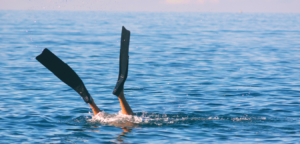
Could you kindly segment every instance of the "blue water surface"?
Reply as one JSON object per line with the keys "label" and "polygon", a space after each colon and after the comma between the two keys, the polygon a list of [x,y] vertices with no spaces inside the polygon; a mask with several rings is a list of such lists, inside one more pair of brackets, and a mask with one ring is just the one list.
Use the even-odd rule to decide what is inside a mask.
{"label": "blue water surface", "polygon": [[[300,14],[194,13],[100,12],[33,11],[0,11],[0,143],[136,143],[247,143],[295,143],[300,142]],[[35,59],[44,48],[48,48],[65,62],[73,68],[82,79],[99,108],[105,112],[97,116],[93,116],[90,108],[75,91],[63,83]],[[118,78],[121,29],[122,25],[131,31],[129,69],[128,79],[125,84],[125,95],[135,114],[134,118],[119,114],[120,106],[118,98],[111,94]]]}

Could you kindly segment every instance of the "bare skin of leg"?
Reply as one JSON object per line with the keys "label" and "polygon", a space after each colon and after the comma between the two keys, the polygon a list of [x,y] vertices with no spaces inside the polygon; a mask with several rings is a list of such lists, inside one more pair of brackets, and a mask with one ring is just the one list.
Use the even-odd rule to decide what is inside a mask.
{"label": "bare skin of leg", "polygon": [[90,102],[89,104],[93,111],[94,115],[97,115],[100,111],[101,113],[101,111],[94,102],[94,99],[91,104]]}
{"label": "bare skin of leg", "polygon": [[124,95],[123,90],[118,97],[120,103],[121,109],[123,114],[128,115],[133,115],[133,112],[131,108],[127,102]]}
{"label": "bare skin of leg", "polygon": [[[122,114],[129,115],[133,115],[133,110],[132,112],[131,108],[127,102],[124,95],[123,90],[118,97],[119,101],[121,106]],[[89,104],[93,111],[94,115],[97,115],[100,111],[101,113],[101,111],[94,102],[94,99],[91,104],[90,102]]]}

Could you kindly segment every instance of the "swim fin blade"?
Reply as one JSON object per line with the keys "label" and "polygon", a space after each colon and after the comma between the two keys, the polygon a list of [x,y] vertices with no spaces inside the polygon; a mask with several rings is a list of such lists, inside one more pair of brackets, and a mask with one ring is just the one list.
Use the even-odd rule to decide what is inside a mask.
{"label": "swim fin blade", "polygon": [[36,59],[48,69],[62,81],[65,83],[77,92],[83,99],[86,103],[90,103],[93,101],[91,97],[84,84],[80,78],[70,66],[65,63],[55,55],[49,50],[46,47],[41,54],[36,57]]}
{"label": "swim fin blade", "polygon": [[113,92],[114,95],[119,96],[121,92],[122,92],[124,88],[124,84],[127,78],[128,73],[129,57],[129,49],[130,35],[130,31],[128,30],[123,26],[122,28],[121,41],[120,51],[119,68],[119,75],[118,80],[114,89]]}

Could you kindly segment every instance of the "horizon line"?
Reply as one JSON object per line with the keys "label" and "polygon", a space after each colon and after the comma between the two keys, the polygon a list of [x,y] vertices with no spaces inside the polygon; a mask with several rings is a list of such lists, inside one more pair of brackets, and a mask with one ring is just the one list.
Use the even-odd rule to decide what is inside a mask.
{"label": "horizon line", "polygon": [[204,11],[140,11],[138,10],[134,11],[130,11],[122,10],[124,11],[108,10],[110,11],[105,10],[101,11],[103,10],[41,10],[43,9],[35,10],[29,10],[31,9],[25,10],[7,9],[0,9],[0,11],[49,11],[66,12],[119,12],[132,12],[150,13],[229,13],[246,14],[300,14],[300,12],[247,12],[243,11],[233,12],[222,12]]}

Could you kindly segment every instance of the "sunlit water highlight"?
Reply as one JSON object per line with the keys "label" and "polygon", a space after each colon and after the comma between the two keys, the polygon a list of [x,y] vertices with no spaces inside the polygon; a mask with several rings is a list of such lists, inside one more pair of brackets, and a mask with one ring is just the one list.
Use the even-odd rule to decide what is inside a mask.
{"label": "sunlit water highlight", "polygon": [[[300,99],[300,14],[276,14],[192,13],[144,13],[76,12],[26,11],[0,11],[0,98],[0,143],[103,143],[107,142],[144,143],[232,143],[236,142],[263,143],[299,143],[300,131]],[[97,104],[103,112],[95,116],[91,115],[91,109],[84,102],[77,93],[63,83],[34,59],[46,47],[52,51],[73,68],[82,79]],[[129,75],[125,85],[125,95],[135,114],[133,117],[120,114],[120,107],[117,97],[113,96],[112,92],[118,76],[119,51],[121,31],[123,25],[131,31]]]}

